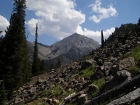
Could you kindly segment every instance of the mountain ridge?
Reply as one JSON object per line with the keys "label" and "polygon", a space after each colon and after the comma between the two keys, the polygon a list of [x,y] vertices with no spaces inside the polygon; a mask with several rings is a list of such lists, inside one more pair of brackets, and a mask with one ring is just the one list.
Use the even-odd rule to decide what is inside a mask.
{"label": "mountain ridge", "polygon": [[[67,53],[72,47],[80,48],[83,47],[81,48],[85,47],[89,47],[93,49],[91,50],[98,48],[99,46],[98,42],[97,42],[92,39],[82,35],[76,33],[74,34],[70,35],[72,36],[67,37],[60,41],[55,43],[52,45],[51,46],[52,53],[49,54],[55,53],[57,57],[58,55],[59,57],[59,55]],[[52,55],[52,59],[53,57],[55,55]],[[49,57],[51,56],[50,54]]]}
{"label": "mountain ridge", "polygon": [[[45,65],[50,65],[51,62],[52,63],[56,63],[57,59],[57,57],[61,56],[62,58],[61,58],[62,60],[62,64],[66,64],[66,62],[68,63],[69,62],[78,60],[78,59],[84,55],[88,54],[92,51],[100,47],[100,44],[96,41],[83,35],[82,35],[75,33],[49,46],[45,45],[41,44],[43,43],[38,43],[38,55],[40,59],[42,59],[46,60],[46,62],[50,63]],[[32,42],[28,42],[28,44],[30,52],[30,56],[32,55],[34,48],[33,50],[34,43]],[[69,56],[70,52],[71,54],[72,53],[70,58]],[[68,61],[65,61],[63,58],[64,58]]]}

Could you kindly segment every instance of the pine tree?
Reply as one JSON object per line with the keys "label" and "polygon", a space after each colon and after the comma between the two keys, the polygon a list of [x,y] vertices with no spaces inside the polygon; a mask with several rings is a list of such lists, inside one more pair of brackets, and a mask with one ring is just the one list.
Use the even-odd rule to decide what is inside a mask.
{"label": "pine tree", "polygon": [[14,6],[13,11],[11,15],[10,22],[10,24],[6,31],[6,35],[5,35],[3,43],[4,47],[3,48],[4,54],[3,59],[2,57],[4,63],[3,68],[3,73],[4,71],[3,78],[3,79],[5,83],[5,88],[10,91],[10,92],[19,87],[30,78],[31,72],[29,60],[29,53],[28,51],[26,38],[25,33],[25,18],[26,0],[14,0]]}
{"label": "pine tree", "polygon": [[137,32],[140,37],[140,17],[137,24]]}
{"label": "pine tree", "polygon": [[0,82],[0,105],[7,105],[7,97],[6,99],[7,96],[4,85],[4,83],[1,79]]}
{"label": "pine tree", "polygon": [[139,27],[140,25],[140,17],[137,24]]}
{"label": "pine tree", "polygon": [[57,62],[56,67],[59,68],[60,68],[62,64],[60,56],[59,56],[57,60]]}
{"label": "pine tree", "polygon": [[45,73],[43,72],[47,71],[46,64],[45,66],[45,61],[43,60],[41,60],[40,67],[40,73]]}
{"label": "pine tree", "polygon": [[40,59],[38,57],[38,46],[37,42],[38,34],[38,27],[36,23],[36,29],[35,36],[34,49],[33,59],[32,66],[32,74],[35,75],[39,73],[40,73]]}
{"label": "pine tree", "polygon": [[3,60],[4,62],[3,58],[4,54],[3,41],[3,36],[1,36],[0,39],[0,80],[1,80],[4,73],[3,66]]}
{"label": "pine tree", "polygon": [[54,69],[54,65],[55,64],[51,63],[50,70]]}
{"label": "pine tree", "polygon": [[104,41],[103,30],[101,30],[101,48],[105,47],[104,46]]}

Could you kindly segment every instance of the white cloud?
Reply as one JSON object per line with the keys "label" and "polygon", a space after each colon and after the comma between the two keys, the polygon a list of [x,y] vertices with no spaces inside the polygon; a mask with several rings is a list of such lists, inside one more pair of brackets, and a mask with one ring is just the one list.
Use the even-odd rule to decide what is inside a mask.
{"label": "white cloud", "polygon": [[[101,30],[99,30],[95,31],[86,29],[85,27],[83,30],[81,26],[78,26],[77,29],[77,33],[82,34],[80,35],[84,35],[93,39],[100,43],[101,41]],[[109,36],[110,35],[115,31],[115,29],[113,26],[112,28],[105,30],[103,30],[104,39],[107,39]]]}
{"label": "white cloud", "polygon": [[[76,32],[82,35],[92,38],[100,43],[100,39],[101,34],[100,30],[95,31],[86,29],[87,28],[82,29],[81,24],[85,22],[85,14],[84,14],[79,11],[75,10],[75,8],[76,4],[75,4],[74,0],[27,0],[27,9],[34,12],[36,16],[36,18],[33,18],[27,21],[26,24],[27,24],[32,35],[36,34],[35,33],[35,29],[36,23],[40,23],[38,24],[39,30],[39,34],[44,34],[51,35],[59,39],[62,39]],[[114,12],[111,11],[112,6],[111,6],[107,9],[101,8],[100,5],[94,9],[98,12],[99,10],[104,11],[102,10],[106,11],[102,13],[104,15],[109,16],[107,15],[112,16],[114,15]],[[107,38],[113,31],[114,33],[115,28],[111,28],[104,31],[104,37]],[[100,0],[96,0],[98,1]],[[110,11],[112,12],[109,12]]]}
{"label": "white cloud", "polygon": [[76,32],[77,27],[81,24],[85,22],[85,15],[79,11],[75,10],[75,6],[76,6],[75,2],[72,0],[27,0],[27,9],[31,11],[35,12],[35,14],[37,18],[33,18],[26,22],[29,28],[29,30],[34,36],[35,30],[35,25],[38,21],[39,25],[39,34],[46,34],[51,35],[60,39],[64,39],[62,38],[66,37],[71,34]]}
{"label": "white cloud", "polygon": [[92,11],[98,14],[97,16],[95,15],[89,17],[89,19],[95,22],[96,23],[98,23],[103,19],[115,16],[117,16],[117,14],[118,14],[116,9],[114,8],[112,4],[110,5],[106,8],[101,7],[101,0],[96,0],[95,3],[90,5],[91,8],[92,6]]}
{"label": "white cloud", "polygon": [[6,27],[9,26],[9,21],[4,17],[0,15],[0,31],[4,31],[2,32],[3,36],[5,33]]}

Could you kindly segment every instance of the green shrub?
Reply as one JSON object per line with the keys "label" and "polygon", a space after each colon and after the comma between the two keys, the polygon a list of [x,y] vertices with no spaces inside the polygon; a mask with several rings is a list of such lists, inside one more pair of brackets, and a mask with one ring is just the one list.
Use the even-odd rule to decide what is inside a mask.
{"label": "green shrub", "polygon": [[93,81],[93,85],[94,83],[97,87],[98,85],[98,88],[102,88],[100,87],[105,83],[105,79],[104,78],[100,78],[102,79],[99,79],[95,81]]}
{"label": "green shrub", "polygon": [[132,51],[132,52],[131,56],[134,57],[135,61],[138,62],[136,61],[140,60],[140,46],[135,47]]}
{"label": "green shrub", "polygon": [[53,94],[52,92],[52,96],[59,96],[61,94],[62,90],[61,90],[59,85],[58,84],[55,88]]}
{"label": "green shrub", "polygon": [[[104,83],[105,83],[105,79],[103,78],[102,78],[94,81],[93,80],[93,85],[94,83],[97,87],[98,85],[99,90]],[[98,94],[98,90],[91,92],[88,94],[88,98],[91,99],[97,95]]]}
{"label": "green shrub", "polygon": [[72,90],[70,91],[65,93],[64,96],[65,97],[69,96],[71,94],[75,92]]}
{"label": "green shrub", "polygon": [[129,70],[133,75],[137,74],[140,70],[140,68],[136,66],[133,66],[129,68]]}
{"label": "green shrub", "polygon": [[79,76],[82,77],[86,77],[87,76],[88,77],[94,74],[96,69],[96,65],[93,65],[89,67],[84,70],[80,71],[83,73],[81,75],[79,72]]}
{"label": "green shrub", "polygon": [[121,61],[123,59],[131,56],[131,53],[127,53],[125,54],[120,56]]}
{"label": "green shrub", "polygon": [[127,53],[121,56],[120,59],[123,59],[129,57],[133,57],[137,63],[138,60],[140,60],[140,46],[136,46],[131,52],[132,53]]}

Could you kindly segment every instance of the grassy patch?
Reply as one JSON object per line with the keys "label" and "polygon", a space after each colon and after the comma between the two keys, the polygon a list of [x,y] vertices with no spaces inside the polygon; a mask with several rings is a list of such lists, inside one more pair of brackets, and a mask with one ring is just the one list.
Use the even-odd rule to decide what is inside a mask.
{"label": "grassy patch", "polygon": [[135,75],[136,74],[140,71],[140,68],[137,66],[133,66],[129,68],[129,71],[133,74]]}
{"label": "grassy patch", "polygon": [[68,96],[73,93],[75,92],[73,90],[69,92],[67,92],[64,94],[64,98]]}
{"label": "grassy patch", "polygon": [[[140,45],[136,46],[131,52],[132,53],[127,53],[121,56],[120,58],[123,59],[129,57],[133,57],[135,61],[135,62],[139,62],[140,58]],[[133,76],[137,74],[140,70],[140,66],[139,68],[138,65],[137,66],[133,66],[129,68],[129,70],[132,74]]]}
{"label": "grassy patch", "polygon": [[[104,83],[105,83],[105,79],[103,78],[99,79],[95,81],[93,81],[93,85],[94,83],[97,87],[98,85],[99,90]],[[98,90],[91,92],[88,94],[88,98],[91,99],[97,95],[98,94]]]}
{"label": "grassy patch", "polygon": [[87,95],[89,100],[90,100],[97,95],[98,91],[97,90],[93,92],[91,92]]}
{"label": "grassy patch", "polygon": [[51,89],[49,89],[49,90],[38,93],[37,96],[46,97],[48,97],[50,94],[51,93]]}
{"label": "grassy patch", "polygon": [[123,59],[131,56],[131,53],[127,53],[125,54],[120,56],[120,59],[123,60]]}
{"label": "grassy patch", "polygon": [[129,57],[133,57],[137,63],[138,60],[140,60],[140,46],[136,46],[131,52],[132,53],[127,53],[121,56],[120,58],[123,59]]}
{"label": "grassy patch", "polygon": [[54,92],[52,94],[52,96],[58,97],[61,93],[63,91],[61,90],[59,85],[58,85],[54,88]]}
{"label": "grassy patch", "polygon": [[100,87],[105,83],[105,79],[104,78],[100,78],[102,79],[99,79],[95,81],[93,81],[93,85],[94,83],[97,87],[98,85],[98,88],[102,88]]}
{"label": "grassy patch", "polygon": [[[38,99],[40,100],[35,100],[27,104],[30,105],[49,105],[45,103],[47,102],[42,102],[42,99]],[[23,105],[25,105],[24,103]]]}
{"label": "grassy patch", "polygon": [[59,85],[56,85],[53,89],[51,88],[45,91],[41,92],[37,94],[38,98],[39,96],[42,97],[46,97],[53,96],[58,97],[61,93],[62,91]]}
{"label": "grassy patch", "polygon": [[80,77],[88,77],[94,74],[96,69],[96,65],[93,65],[89,67],[84,70],[82,70],[79,74]]}
{"label": "grassy patch", "polygon": [[140,46],[135,47],[132,51],[132,52],[131,56],[134,57],[135,61],[138,62],[136,61],[140,60]]}

